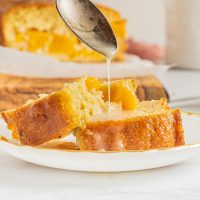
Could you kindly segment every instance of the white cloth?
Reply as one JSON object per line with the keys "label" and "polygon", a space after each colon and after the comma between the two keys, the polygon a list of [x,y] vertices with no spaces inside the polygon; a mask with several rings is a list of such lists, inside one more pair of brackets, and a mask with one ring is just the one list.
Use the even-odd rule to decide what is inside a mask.
{"label": "white cloth", "polygon": [[66,200],[103,200],[107,199],[112,200],[132,199],[141,200],[145,199],[152,200],[200,200],[200,156],[179,164],[167,167],[151,170],[133,172],[119,173],[89,173],[68,171],[52,169],[30,164],[0,153],[0,199],[3,200]]}

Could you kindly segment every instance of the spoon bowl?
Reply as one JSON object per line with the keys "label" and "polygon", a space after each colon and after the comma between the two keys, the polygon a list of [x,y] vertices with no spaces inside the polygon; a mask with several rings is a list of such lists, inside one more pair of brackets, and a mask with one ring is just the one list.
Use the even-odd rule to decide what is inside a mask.
{"label": "spoon bowl", "polygon": [[105,17],[101,12],[91,1],[87,0],[56,0],[57,9],[60,15],[67,26],[76,34],[79,39],[91,48],[109,58],[113,57],[117,50],[117,41],[113,31],[109,23]]}

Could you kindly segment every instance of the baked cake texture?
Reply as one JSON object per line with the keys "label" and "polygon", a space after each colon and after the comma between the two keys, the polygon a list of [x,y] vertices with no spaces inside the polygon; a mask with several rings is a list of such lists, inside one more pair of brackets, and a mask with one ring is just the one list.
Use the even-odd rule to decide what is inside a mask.
{"label": "baked cake texture", "polygon": [[[1,15],[1,29],[2,45],[9,47],[16,48],[23,51],[27,51],[49,55],[65,61],[88,62],[100,62],[105,60],[104,56],[96,52],[88,47],[79,40],[64,23],[59,15],[57,11],[53,0],[21,1],[23,0],[12,3],[10,1],[11,6],[6,6],[8,7]],[[114,59],[115,60],[123,60],[126,47],[126,21],[121,17],[120,13],[110,8],[100,5],[97,6],[107,18],[116,36],[118,44],[118,51]]]}
{"label": "baked cake texture", "polygon": [[100,81],[95,78],[90,78],[84,77],[74,82],[66,84],[62,90],[48,95],[43,95],[37,100],[33,101],[31,100],[21,107],[15,109],[2,112],[1,115],[11,131],[15,139],[19,139],[21,144],[35,146],[40,145],[52,140],[61,138],[73,133],[75,136],[80,150],[109,151],[140,150],[146,150],[158,148],[167,148],[184,145],[184,131],[182,126],[181,113],[179,109],[171,110],[166,99],[139,102],[135,94],[136,90],[136,82],[130,79],[124,80],[118,80],[111,82],[111,112],[108,114],[108,103],[106,94],[108,85],[104,81]]}
{"label": "baked cake texture", "polygon": [[121,116],[117,115],[112,115],[109,117],[104,117],[100,116],[95,118],[95,120],[87,124],[86,128],[80,130],[76,133],[77,143],[81,150],[109,151],[137,150],[146,150],[160,148],[168,148],[178,146],[184,144],[184,132],[182,126],[181,116],[180,109],[170,110],[165,99],[160,100],[145,102],[141,102],[139,106],[136,110],[123,113]]}
{"label": "baked cake texture", "polygon": [[104,108],[105,104],[102,98],[102,91],[89,91],[86,86],[85,81],[85,77],[73,83],[67,83],[64,88],[60,91],[47,95],[42,96],[38,100],[34,101],[30,101],[21,107],[11,110],[6,111],[1,113],[1,115],[7,124],[9,129],[13,131],[13,136],[15,139],[19,139],[22,144],[34,146],[39,145],[50,140],[60,138],[70,134],[73,129],[77,127],[84,127],[90,116],[101,112]]}

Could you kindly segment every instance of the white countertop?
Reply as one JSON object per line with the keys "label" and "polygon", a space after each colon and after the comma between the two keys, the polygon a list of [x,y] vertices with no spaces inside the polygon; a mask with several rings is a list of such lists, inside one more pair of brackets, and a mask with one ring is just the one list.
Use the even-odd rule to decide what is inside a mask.
{"label": "white countertop", "polygon": [[73,200],[102,200],[107,199],[111,200],[134,199],[141,200],[145,199],[152,200],[168,200],[185,200],[183,199],[200,200],[200,156],[189,160],[183,163],[177,165],[151,170],[121,173],[90,173],[76,172],[52,169],[38,166],[27,163],[24,162],[0,153],[0,199],[11,200],[28,200],[26,199],[35,200],[52,200],[50,199],[64,200],[68,199]]}
{"label": "white countertop", "polygon": [[171,69],[165,73],[161,73],[157,75],[165,87],[170,97],[170,105],[172,108],[177,107],[189,112],[200,113],[200,70],[193,70],[175,69]]}
{"label": "white countertop", "polygon": [[[35,200],[55,200],[68,200],[66,199],[75,200],[89,200],[120,199],[141,200],[145,199],[152,200],[168,200],[166,199],[175,200],[200,200],[200,155],[183,163],[168,167],[151,170],[121,173],[88,173],[68,171],[52,169],[38,166],[21,161],[4,154],[5,153],[0,153],[0,200],[28,200],[26,199]],[[191,72],[184,71],[180,72],[174,71],[169,71],[167,74],[161,77],[165,84],[170,89],[170,93],[184,95],[183,89],[188,90],[178,81],[182,81],[186,85],[189,83],[197,86],[190,91],[197,93],[200,91],[198,87],[200,84],[200,72]],[[200,111],[200,104],[196,103],[195,105],[188,105],[187,110],[193,109],[195,111]],[[190,78],[188,78],[188,74],[190,74]],[[177,95],[173,98],[176,99]]]}

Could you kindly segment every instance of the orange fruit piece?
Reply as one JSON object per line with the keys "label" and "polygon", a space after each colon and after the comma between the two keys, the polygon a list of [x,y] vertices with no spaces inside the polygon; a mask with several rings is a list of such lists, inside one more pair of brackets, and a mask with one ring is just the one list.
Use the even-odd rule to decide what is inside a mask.
{"label": "orange fruit piece", "polygon": [[[110,89],[110,94],[111,102],[122,103],[122,108],[125,110],[130,110],[135,109],[138,107],[138,103],[139,101],[137,97],[135,92],[136,90],[136,85],[135,81],[128,79],[127,80],[123,80],[115,81],[111,82]],[[100,87],[100,90],[104,91],[103,92],[105,101],[108,101],[108,86],[109,85],[105,84]]]}
{"label": "orange fruit piece", "polygon": [[86,85],[89,90],[93,89],[98,90],[100,89],[100,82],[97,78],[93,77],[88,77],[86,80]]}

